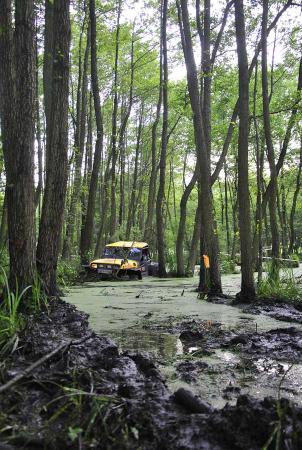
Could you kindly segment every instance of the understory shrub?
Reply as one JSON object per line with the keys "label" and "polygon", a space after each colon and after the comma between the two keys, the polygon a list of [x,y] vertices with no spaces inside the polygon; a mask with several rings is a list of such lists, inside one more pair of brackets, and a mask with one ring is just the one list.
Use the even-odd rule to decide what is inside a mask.
{"label": "understory shrub", "polygon": [[220,253],[219,258],[220,256],[220,269],[222,274],[232,274],[236,273],[235,267],[235,263],[228,254],[224,253]]}
{"label": "understory shrub", "polygon": [[257,293],[259,298],[261,299],[279,301],[284,301],[296,303],[302,303],[302,289],[297,282],[294,276],[292,269],[283,269],[280,274],[281,275],[277,278],[269,276],[270,271],[268,268],[267,274],[259,284]]}
{"label": "understory shrub", "polygon": [[79,260],[77,259],[73,259],[75,260],[65,261],[61,260],[58,262],[57,271],[57,278],[58,284],[62,287],[67,287],[73,284],[77,279],[79,274],[80,264]]}

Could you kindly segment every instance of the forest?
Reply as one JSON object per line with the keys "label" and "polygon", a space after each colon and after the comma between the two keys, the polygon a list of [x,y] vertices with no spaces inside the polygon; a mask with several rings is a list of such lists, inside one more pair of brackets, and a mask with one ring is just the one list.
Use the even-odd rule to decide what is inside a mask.
{"label": "forest", "polygon": [[255,296],[252,274],[257,265],[260,281],[262,257],[270,255],[276,262],[280,258],[298,258],[301,244],[301,215],[299,198],[301,171],[300,99],[302,70],[300,52],[299,6],[293,2],[250,2],[244,12],[241,4],[219,2],[191,5],[142,5],[136,2],[130,5],[88,2],[16,2],[14,12],[12,2],[3,0],[1,19],[1,51],[2,211],[1,232],[2,260],[9,263],[10,283],[21,288],[30,285],[37,270],[47,294],[56,295],[57,266],[61,261],[79,265],[99,256],[106,243],[121,240],[147,241],[159,263],[159,275],[163,277],[169,272],[179,276],[190,275],[204,253],[211,259],[208,287],[201,269],[200,291],[221,292],[220,271],[230,269],[239,259],[242,269],[241,297],[246,300]]}
{"label": "forest", "polygon": [[[0,450],[19,448],[189,449],[216,448],[298,449],[302,447],[301,377],[302,333],[302,273],[299,266],[302,256],[302,109],[302,2],[293,0],[0,0],[0,290]],[[92,261],[102,257],[106,244],[120,242],[147,243],[156,276],[134,281],[119,277],[104,281],[90,271]],[[231,368],[219,369],[224,378],[214,386],[226,384],[222,398],[230,400],[229,406],[210,399],[210,362],[201,358],[227,349],[241,354],[248,371],[274,373],[275,392],[271,393],[269,377],[263,382],[267,390],[252,398],[256,384],[233,385]],[[167,375],[168,389],[162,379],[165,365],[176,367],[177,377],[195,388],[179,385],[171,397],[172,378]],[[254,358],[266,358],[271,348],[274,370],[258,368]],[[168,349],[177,334],[182,346],[182,359]],[[258,413],[265,417],[253,435],[248,426],[248,416],[256,425]],[[125,327],[114,328],[120,310],[125,310]],[[132,322],[131,299],[137,299],[136,323]],[[104,315],[99,313],[93,297],[98,297]],[[137,405],[137,399],[144,397],[147,406]],[[155,352],[155,363],[144,350]],[[234,424],[237,420],[242,426],[239,435]],[[201,366],[208,378],[201,382]],[[255,362],[252,369],[246,365],[249,358]],[[129,252],[120,264],[128,263]],[[163,341],[155,343],[155,333]]]}

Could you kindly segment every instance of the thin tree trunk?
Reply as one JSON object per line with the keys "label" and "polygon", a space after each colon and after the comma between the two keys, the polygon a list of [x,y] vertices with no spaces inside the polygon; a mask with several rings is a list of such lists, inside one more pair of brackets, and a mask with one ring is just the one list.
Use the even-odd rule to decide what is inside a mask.
{"label": "thin tree trunk", "polygon": [[177,276],[181,277],[185,275],[185,267],[183,250],[184,242],[186,221],[187,203],[190,195],[198,179],[198,168],[196,164],[193,176],[188,184],[185,189],[181,198],[180,205],[180,213],[178,229],[177,237],[176,242],[176,252],[177,272]]}
{"label": "thin tree trunk", "polygon": [[110,208],[111,210],[109,227],[110,233],[110,237],[114,235],[116,228],[116,166],[118,159],[118,155],[116,143],[117,139],[117,122],[118,100],[118,72],[119,50],[120,21],[121,9],[121,0],[118,0],[117,11],[117,19],[116,38],[115,57],[114,72],[113,95],[112,127],[112,142],[111,151],[112,155],[111,176],[111,201]]}
{"label": "thin tree trunk", "polygon": [[69,0],[56,0],[54,4],[53,19],[53,55],[52,82],[47,88],[51,90],[51,120],[47,128],[47,152],[49,156],[44,197],[37,250],[37,267],[43,283],[45,291],[50,295],[57,295],[58,291],[56,279],[56,273],[63,219],[68,173],[68,162],[67,158],[68,146],[68,123],[69,67],[70,24],[69,15]]}
{"label": "thin tree trunk", "polygon": [[2,253],[7,245],[8,236],[7,221],[7,206],[6,193],[4,196],[1,218],[0,231],[0,253]]}
{"label": "thin tree trunk", "polygon": [[125,113],[121,124],[119,136],[119,145],[118,145],[120,157],[121,164],[120,165],[121,174],[120,175],[120,196],[119,221],[120,226],[123,222],[125,203],[124,175],[125,165],[125,139],[126,129],[131,112],[132,109],[133,99],[134,70],[135,69],[134,58],[134,31],[132,35],[131,46],[130,76],[129,101],[128,106]]}
{"label": "thin tree trunk", "polygon": [[275,155],[271,132],[269,103],[268,90],[267,58],[267,29],[268,7],[268,0],[263,0],[263,10],[261,34],[262,48],[262,58],[261,62],[262,72],[262,89],[263,111],[264,132],[267,150],[267,157],[269,162],[271,187],[269,201],[270,222],[272,243],[272,255],[273,259],[272,268],[272,277],[278,277],[278,263],[277,258],[279,258],[279,234],[277,218],[277,174],[275,162]]}
{"label": "thin tree trunk", "polygon": [[82,178],[81,174],[83,159],[85,144],[86,125],[87,107],[88,69],[88,59],[90,48],[90,31],[88,26],[87,38],[82,75],[82,85],[80,91],[81,95],[79,107],[80,112],[79,115],[79,122],[77,126],[79,130],[78,134],[79,138],[78,147],[75,145],[75,169],[74,180],[71,197],[70,206],[68,211],[67,220],[66,232],[63,247],[62,258],[66,260],[70,258],[74,240],[75,228],[77,213],[77,209],[80,197],[82,182]]}
{"label": "thin tree trunk", "polygon": [[226,239],[227,247],[226,245],[228,256],[230,253],[230,234],[229,215],[228,195],[227,176],[227,168],[225,163],[224,165],[224,187],[225,207],[225,221],[226,235]]}
{"label": "thin tree trunk", "polygon": [[255,76],[253,94],[253,118],[255,133],[256,157],[256,166],[257,188],[256,210],[255,225],[255,235],[256,239],[254,239],[253,244],[253,249],[256,261],[257,261],[256,265],[258,274],[258,285],[262,280],[262,263],[263,255],[262,232],[262,227],[263,223],[262,214],[262,209],[261,205],[262,201],[262,194],[263,160],[263,152],[260,147],[259,142],[259,137],[258,124],[256,116],[257,94],[258,68],[258,62],[255,67]]}
{"label": "thin tree trunk", "polygon": [[[103,126],[103,119],[99,94],[99,85],[97,67],[96,29],[95,0],[90,0],[89,6],[90,10],[90,21],[91,43],[91,79],[97,130],[97,137],[95,147],[94,159],[89,190],[89,192],[86,218],[82,228],[81,237],[81,258],[82,262],[87,262],[92,248],[92,244],[94,220],[96,196],[100,169],[103,152],[103,137],[104,133]],[[104,215],[104,211],[102,210],[101,214]]]}
{"label": "thin tree trunk", "polygon": [[133,183],[131,191],[131,195],[129,204],[128,209],[128,214],[126,230],[126,239],[130,238],[131,229],[135,222],[135,202],[137,190],[138,170],[139,157],[139,153],[140,147],[143,124],[144,105],[142,102],[139,120],[137,135],[137,138],[135,156],[135,163],[133,177]]}
{"label": "thin tree trunk", "polygon": [[[52,98],[51,91],[49,87],[52,81],[53,59],[53,12],[54,6],[52,0],[45,0],[45,16],[44,39],[44,47],[43,70],[43,90],[45,119],[46,125],[46,129],[50,126],[51,118],[51,104]],[[47,148],[46,146],[45,163],[45,173],[47,172],[48,160]]]}
{"label": "thin tree trunk", "polygon": [[163,0],[162,5],[162,21],[161,28],[162,44],[163,66],[163,84],[162,88],[163,96],[163,122],[161,140],[161,150],[159,166],[160,173],[159,174],[159,183],[156,206],[157,243],[158,256],[159,272],[160,277],[167,277],[166,268],[165,246],[164,233],[163,210],[165,192],[166,160],[168,133],[168,71],[167,48],[167,12],[168,4],[167,0]]}
{"label": "thin tree trunk", "polygon": [[290,256],[296,248],[296,236],[294,224],[295,224],[295,217],[297,202],[301,187],[301,183],[302,161],[302,137],[301,135],[300,142],[300,157],[297,175],[296,180],[296,185],[293,197],[290,215],[289,225],[290,233],[289,245],[288,252]]}
{"label": "thin tree trunk", "polygon": [[37,146],[38,168],[38,184],[35,193],[35,207],[38,208],[38,217],[40,217],[41,198],[43,187],[43,153],[41,131],[40,106],[39,103],[39,80],[38,57],[38,46],[37,27],[36,23],[36,37],[35,41],[36,63],[36,134]]}
{"label": "thin tree trunk", "polygon": [[280,192],[278,192],[279,196],[278,203],[279,217],[281,228],[281,240],[282,254],[282,258],[288,258],[288,242],[287,235],[288,237],[287,224],[286,201],[285,193],[284,178],[284,174],[282,169],[280,177]]}
{"label": "thin tree trunk", "polygon": [[159,94],[156,109],[156,114],[155,119],[152,126],[151,149],[151,171],[150,175],[148,191],[147,214],[146,222],[145,223],[144,240],[148,242],[153,241],[152,237],[153,233],[152,234],[153,220],[155,207],[156,189],[157,167],[157,130],[160,118],[160,114],[162,103],[162,39],[160,45],[160,54],[159,58],[160,66]]}
{"label": "thin tree trunk", "polygon": [[[198,257],[198,253],[200,245],[201,225],[201,213],[200,194],[198,197],[198,205],[196,209],[194,225],[190,248],[189,255],[186,272],[189,274],[193,275],[194,273],[194,268]],[[201,260],[200,263],[201,265]]]}

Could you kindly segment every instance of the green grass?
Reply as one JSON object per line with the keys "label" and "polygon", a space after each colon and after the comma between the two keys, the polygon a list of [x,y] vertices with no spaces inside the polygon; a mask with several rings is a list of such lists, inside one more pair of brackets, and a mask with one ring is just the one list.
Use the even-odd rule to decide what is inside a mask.
{"label": "green grass", "polygon": [[261,282],[258,286],[257,294],[259,299],[267,300],[282,301],[302,304],[302,288],[297,282],[295,278],[291,269],[283,270],[279,278],[272,277],[268,274]]}
{"label": "green grass", "polygon": [[[35,274],[32,285],[28,286],[20,292],[17,286],[16,291],[12,291],[10,288],[7,275],[3,267],[0,267],[0,283],[3,287],[2,300],[0,304],[0,354],[5,354],[8,352],[14,351],[18,343],[18,333],[23,329],[25,322],[25,313],[36,314],[40,312],[42,308],[47,309],[47,296],[43,293],[41,280],[38,274]],[[23,301],[25,295],[30,295],[27,300],[25,305]]]}
{"label": "green grass", "polygon": [[11,343],[14,348],[17,338],[17,334],[22,327],[23,323],[23,318],[20,312],[21,300],[32,286],[28,286],[19,293],[17,288],[15,293],[10,289],[7,276],[5,271],[1,266],[0,270],[2,271],[1,276],[1,284],[4,285],[4,295],[3,300],[0,307],[0,349],[6,349],[7,345]]}

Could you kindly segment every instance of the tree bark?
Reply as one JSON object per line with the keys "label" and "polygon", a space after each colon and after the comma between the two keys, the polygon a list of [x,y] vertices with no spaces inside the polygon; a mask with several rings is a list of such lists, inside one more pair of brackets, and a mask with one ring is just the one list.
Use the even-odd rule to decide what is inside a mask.
{"label": "tree bark", "polygon": [[156,190],[157,168],[157,130],[160,118],[160,113],[162,105],[162,40],[160,39],[160,51],[159,60],[160,66],[159,89],[158,100],[157,102],[155,119],[152,126],[151,139],[151,170],[149,182],[148,196],[147,209],[147,216],[145,224],[144,239],[147,242],[153,241],[153,221],[155,206]]}
{"label": "tree bark", "polygon": [[114,72],[113,95],[112,127],[111,148],[112,157],[111,174],[111,201],[110,208],[111,210],[109,228],[111,238],[114,234],[116,229],[116,166],[118,159],[117,144],[116,146],[117,136],[117,122],[118,100],[118,72],[119,50],[120,21],[121,9],[121,0],[118,0],[117,9],[117,21],[116,36],[115,59]]}
{"label": "tree bark", "polygon": [[128,209],[128,215],[126,229],[126,239],[130,238],[131,229],[135,222],[135,213],[136,209],[135,206],[135,202],[137,191],[138,174],[139,156],[143,124],[144,104],[142,104],[140,112],[139,119],[137,134],[136,148],[135,155],[135,161],[133,177],[133,182],[129,204]]}
{"label": "tree bark", "polygon": [[296,180],[296,185],[293,197],[291,209],[290,214],[289,226],[290,230],[290,236],[288,252],[290,256],[291,255],[295,249],[296,245],[296,236],[294,224],[295,220],[295,215],[297,203],[298,198],[301,187],[301,183],[302,161],[302,137],[301,135],[300,142],[300,157],[297,175]]}
{"label": "tree bark", "polygon": [[267,30],[268,8],[268,0],[263,0],[263,10],[261,34],[262,50],[262,57],[261,61],[262,73],[262,89],[263,111],[263,117],[264,131],[267,150],[267,156],[269,164],[271,187],[269,201],[270,222],[272,245],[272,255],[273,259],[272,268],[272,277],[278,277],[278,263],[277,258],[279,258],[279,234],[277,216],[277,174],[275,162],[275,155],[271,132],[268,87],[267,62]]}
{"label": "tree bark", "polygon": [[212,197],[208,155],[206,144],[206,139],[200,105],[200,98],[196,66],[193,52],[187,4],[187,0],[181,0],[182,21],[184,37],[184,53],[187,71],[187,75],[189,94],[193,115],[193,121],[197,158],[200,174],[201,216],[201,226],[202,230],[201,243],[201,255],[209,255],[211,267],[211,276],[209,282],[206,278],[206,268],[201,264],[199,288],[199,292],[204,292],[217,293],[221,292],[221,283],[219,266],[217,254],[215,254],[216,249],[215,242],[215,226],[213,212],[213,204]]}
{"label": "tree bark", "polygon": [[46,178],[45,192],[43,202],[42,212],[37,250],[37,267],[45,290],[48,295],[57,295],[58,291],[56,277],[56,273],[63,219],[68,172],[67,154],[68,150],[68,106],[69,84],[69,55],[70,33],[69,0],[56,0],[54,4],[53,17],[53,56],[52,79],[48,89],[51,89],[51,119],[46,129],[47,139],[47,152],[49,156]]}
{"label": "tree bark", "polygon": [[162,5],[162,21],[161,28],[162,44],[163,66],[163,83],[162,87],[163,97],[163,122],[161,140],[161,150],[159,166],[159,184],[157,196],[156,209],[157,240],[158,259],[159,267],[159,277],[167,277],[166,268],[165,246],[164,233],[163,208],[165,192],[166,160],[168,133],[168,71],[167,48],[167,14],[168,4],[167,0],[163,0]]}
{"label": "tree bark", "polygon": [[245,302],[249,302],[255,299],[255,291],[253,275],[252,250],[251,233],[250,202],[249,194],[248,157],[249,119],[249,89],[248,64],[246,47],[245,22],[243,0],[237,0],[235,3],[235,19],[239,76],[239,125],[238,148],[238,195],[239,217],[240,244],[241,252],[241,289],[239,294],[237,294],[239,300]]}
{"label": "tree bark", "polygon": [[119,225],[122,225],[125,214],[125,189],[124,185],[125,157],[125,146],[126,130],[129,118],[131,113],[133,101],[133,95],[134,73],[135,66],[134,61],[134,30],[132,34],[131,47],[130,75],[129,100],[129,102],[125,112],[122,118],[119,134],[119,142],[118,146],[119,150],[121,164],[120,165],[120,196],[119,203],[120,201],[119,214]]}
{"label": "tree bark", "polygon": [[99,85],[97,67],[96,29],[95,0],[90,0],[89,9],[90,7],[90,19],[91,41],[91,81],[93,94],[97,133],[97,137],[95,147],[94,159],[89,190],[89,192],[86,219],[81,234],[81,258],[82,262],[87,262],[92,248],[92,244],[94,220],[96,197],[99,173],[103,152],[103,136],[104,132],[103,127],[103,119],[99,94]]}
{"label": "tree bark", "polygon": [[80,91],[80,101],[78,106],[79,110],[79,122],[77,126],[79,130],[78,134],[79,136],[79,142],[75,144],[74,150],[75,154],[74,179],[71,197],[67,218],[66,232],[63,247],[62,258],[66,259],[70,258],[74,240],[76,216],[77,216],[77,207],[79,202],[82,183],[82,178],[81,174],[83,159],[85,144],[86,126],[87,106],[88,70],[88,59],[90,48],[90,30],[88,25],[86,47],[85,51],[82,75],[82,85]]}
{"label": "tree bark", "polygon": [[13,291],[21,290],[32,283],[35,270],[35,240],[34,217],[35,210],[34,197],[34,147],[35,125],[35,59],[35,33],[34,4],[33,0],[24,1],[20,0],[15,1],[15,28],[13,37],[12,13],[10,0],[0,0],[0,72],[1,122],[3,149],[6,172],[6,189],[10,266],[10,275],[9,279],[10,287]]}
{"label": "tree bark", "polygon": [[178,229],[176,244],[176,252],[177,272],[177,276],[181,277],[185,275],[185,267],[183,249],[185,233],[186,219],[187,203],[190,195],[195,185],[198,180],[198,168],[196,164],[194,173],[190,181],[186,187],[181,198],[180,205],[180,215]]}

